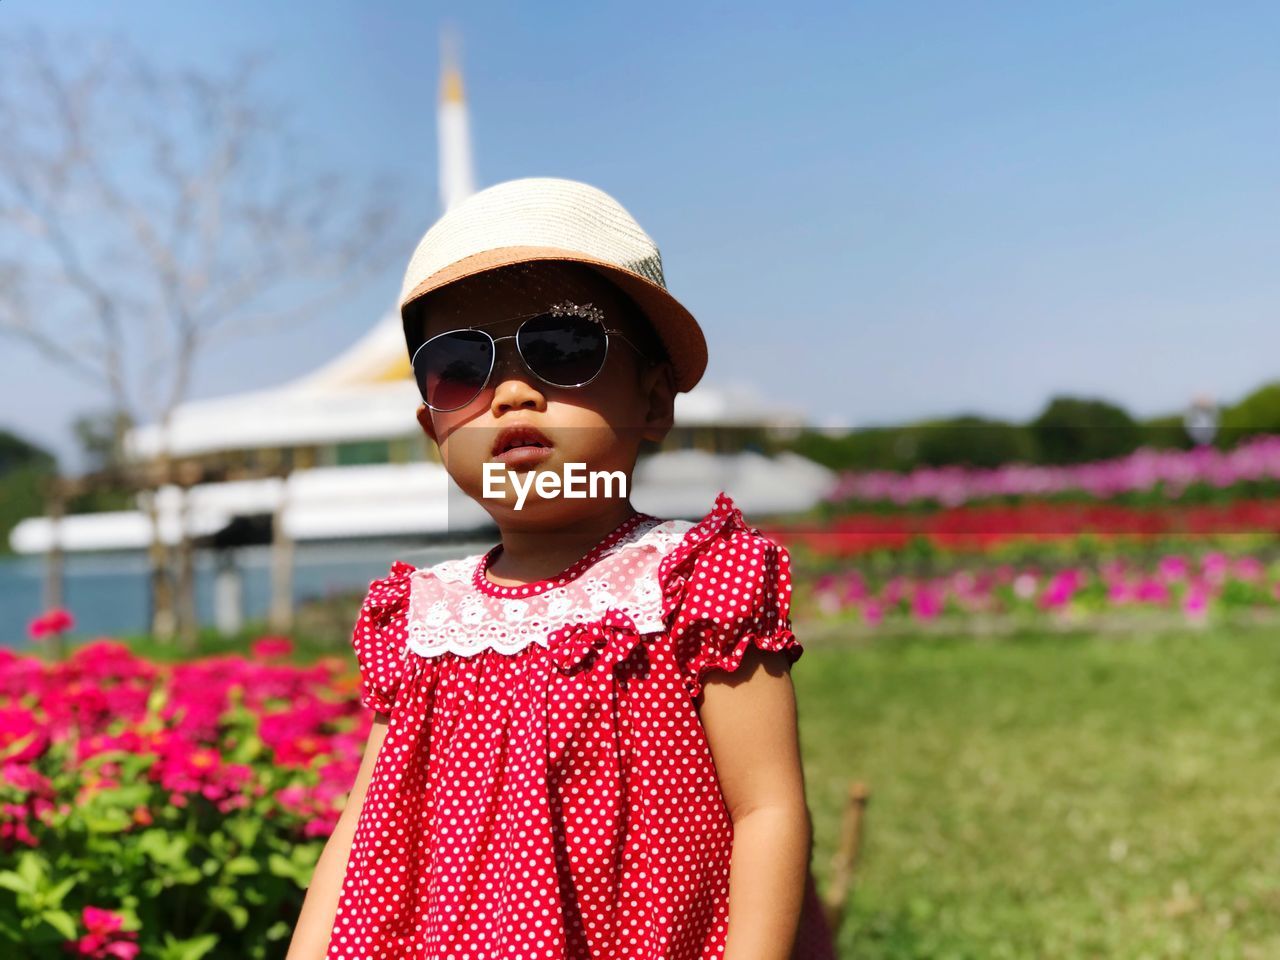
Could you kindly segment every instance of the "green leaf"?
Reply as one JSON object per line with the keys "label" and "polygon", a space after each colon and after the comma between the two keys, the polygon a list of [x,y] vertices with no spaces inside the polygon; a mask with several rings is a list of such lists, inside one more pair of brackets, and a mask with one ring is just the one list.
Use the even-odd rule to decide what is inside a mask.
{"label": "green leaf", "polygon": [[232,859],[226,863],[224,868],[227,873],[233,876],[248,876],[258,874],[261,869],[259,862],[250,856],[240,856]]}
{"label": "green leaf", "polygon": [[277,853],[271,853],[268,858],[268,867],[271,873],[277,876],[289,879],[297,879],[298,868],[291,860]]}
{"label": "green leaf", "polygon": [[149,829],[139,836],[137,846],[142,852],[156,863],[171,867],[177,867],[184,864],[189,850],[189,842],[185,837],[159,829]]}
{"label": "green leaf", "polygon": [[13,871],[0,872],[0,889],[6,889],[19,894],[33,894],[35,891],[27,881],[17,873]]}
{"label": "green leaf", "polygon": [[17,869],[17,874],[26,884],[29,891],[33,892],[39,889],[43,884],[46,874],[43,862],[37,855],[29,852],[24,852],[20,858]]}
{"label": "green leaf", "polygon": [[94,802],[131,810],[138,806],[146,804],[151,796],[152,790],[149,785],[136,783],[125,785],[102,791],[94,797]]}
{"label": "green leaf", "polygon": [[49,910],[42,913],[41,918],[67,940],[73,940],[77,938],[77,933],[75,921],[71,914],[61,910]]}
{"label": "green leaf", "polygon": [[163,947],[159,954],[161,960],[200,960],[217,945],[218,937],[212,933],[186,940],[177,940],[170,934],[166,933]]}
{"label": "green leaf", "polygon": [[177,870],[172,873],[170,879],[174,885],[197,885],[203,878],[200,870],[193,866]]}
{"label": "green leaf", "polygon": [[76,885],[76,879],[74,877],[63,880],[45,892],[45,898],[50,906],[60,906],[62,901],[65,897]]}
{"label": "green leaf", "polygon": [[253,847],[259,837],[262,827],[262,822],[242,817],[241,818],[227,822],[224,827],[234,840],[238,843],[240,847],[245,849]]}
{"label": "green leaf", "polygon": [[125,811],[118,809],[106,809],[93,814],[89,814],[84,817],[84,822],[88,830],[95,833],[117,833],[125,831],[132,825],[132,819]]}

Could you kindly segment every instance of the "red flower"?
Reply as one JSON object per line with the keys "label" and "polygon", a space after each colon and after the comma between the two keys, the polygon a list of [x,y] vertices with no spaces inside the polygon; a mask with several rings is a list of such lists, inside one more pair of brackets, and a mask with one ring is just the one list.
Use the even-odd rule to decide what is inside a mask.
{"label": "red flower", "polygon": [[136,932],[122,930],[123,918],[119,913],[87,905],[82,911],[82,921],[88,933],[77,940],[65,942],[66,950],[76,956],[109,960],[133,960],[139,953]]}
{"label": "red flower", "polygon": [[29,623],[28,634],[34,640],[39,640],[51,634],[61,634],[73,628],[75,624],[74,618],[68,610],[61,608],[52,608]]}
{"label": "red flower", "polygon": [[293,652],[294,648],[292,641],[286,636],[268,635],[259,638],[252,643],[251,648],[252,656],[257,659],[278,659],[287,657]]}
{"label": "red flower", "polygon": [[0,758],[7,762],[26,763],[38,758],[46,752],[50,744],[50,739],[44,726],[33,712],[21,707],[0,708]]}

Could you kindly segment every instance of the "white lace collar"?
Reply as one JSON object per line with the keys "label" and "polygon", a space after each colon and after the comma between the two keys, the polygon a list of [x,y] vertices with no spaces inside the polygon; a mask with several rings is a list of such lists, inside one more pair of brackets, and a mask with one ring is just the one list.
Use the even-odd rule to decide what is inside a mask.
{"label": "white lace collar", "polygon": [[[642,633],[659,632],[666,628],[661,617],[662,596],[656,573],[661,559],[681,542],[695,522],[680,519],[663,521],[647,520],[602,552],[584,572],[568,582],[527,597],[493,596],[475,588],[471,580],[485,552],[449,560],[415,571],[411,577],[407,650],[428,657],[450,651],[467,657],[488,648],[506,654],[516,653],[533,643],[548,647],[548,635],[568,623],[601,615],[611,607],[628,613]],[[645,550],[652,555],[635,557]],[[620,563],[623,557],[635,563]]]}

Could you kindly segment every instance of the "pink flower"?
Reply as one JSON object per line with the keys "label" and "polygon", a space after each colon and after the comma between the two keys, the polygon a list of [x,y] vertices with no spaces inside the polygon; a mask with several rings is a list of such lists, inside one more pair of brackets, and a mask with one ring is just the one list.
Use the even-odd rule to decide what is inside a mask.
{"label": "pink flower", "polygon": [[119,913],[87,905],[82,912],[82,922],[88,932],[77,940],[65,942],[66,950],[76,956],[106,960],[133,960],[138,956],[137,932],[122,930],[123,918]]}
{"label": "pink flower", "polygon": [[1072,600],[1075,594],[1083,585],[1085,577],[1082,571],[1073,568],[1058,572],[1051,579],[1045,591],[1039,599],[1039,606],[1043,609],[1057,609],[1067,606]]}
{"label": "pink flower", "polygon": [[1206,617],[1209,597],[1209,591],[1203,583],[1198,581],[1193,581],[1189,585],[1183,600],[1183,612],[1190,621],[1201,621]]}
{"label": "pink flower", "polygon": [[75,624],[74,618],[70,612],[62,608],[52,608],[29,623],[28,632],[32,640],[39,640],[51,634],[61,634],[73,628]]}
{"label": "pink flower", "polygon": [[921,586],[915,594],[912,605],[914,615],[918,618],[924,620],[932,620],[941,614],[943,607],[943,599],[939,592],[927,586]]}
{"label": "pink flower", "polygon": [[1226,578],[1229,565],[1229,559],[1225,554],[1219,551],[1214,551],[1205,554],[1202,558],[1202,569],[1205,579],[1212,584],[1221,584]]}
{"label": "pink flower", "polygon": [[294,650],[294,645],[288,637],[275,635],[262,636],[254,641],[250,648],[252,656],[256,659],[266,660],[271,659],[282,659],[292,654]]}
{"label": "pink flower", "polygon": [[1154,604],[1163,604],[1168,602],[1170,594],[1168,587],[1158,579],[1150,578],[1143,578],[1137,586],[1134,598],[1140,602]]}
{"label": "pink flower", "polygon": [[1248,556],[1236,558],[1232,572],[1238,579],[1248,582],[1254,582],[1263,578],[1265,574],[1265,567],[1257,557]]}
{"label": "pink flower", "polygon": [[44,754],[50,745],[50,739],[45,729],[32,712],[21,707],[0,708],[0,760],[17,763],[25,763],[36,759]]}
{"label": "pink flower", "polygon": [[123,917],[111,911],[91,906],[85,906],[82,912],[82,921],[89,932],[101,935],[107,935],[120,930],[123,924]]}

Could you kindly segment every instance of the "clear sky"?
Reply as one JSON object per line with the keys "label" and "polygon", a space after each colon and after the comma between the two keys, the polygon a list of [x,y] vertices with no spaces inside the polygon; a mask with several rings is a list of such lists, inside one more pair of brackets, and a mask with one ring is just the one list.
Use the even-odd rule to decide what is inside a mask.
{"label": "clear sky", "polygon": [[[1027,419],[1055,392],[1107,397],[1142,415],[1181,410],[1196,390],[1230,401],[1280,373],[1280,56],[1280,5],[1272,3],[755,3],[413,3],[406,0],[312,0],[306,2],[2,0],[0,28],[35,22],[52,30],[115,31],[167,62],[215,66],[248,49],[272,55],[261,88],[295,109],[295,128],[327,165],[401,177],[410,232],[404,256],[438,213],[435,140],[439,27],[458,25],[480,185],[531,174],[583,179],[612,193],[660,243],[672,291],[701,319],[711,347],[707,383],[748,382],[820,423],[856,425],[966,412]],[[195,381],[196,397],[267,386],[306,372],[346,347],[395,301],[402,267],[398,265],[359,296],[319,315],[299,331],[276,334],[208,356]],[[0,424],[67,451],[69,418],[99,403],[92,391],[8,341],[0,343]]]}

